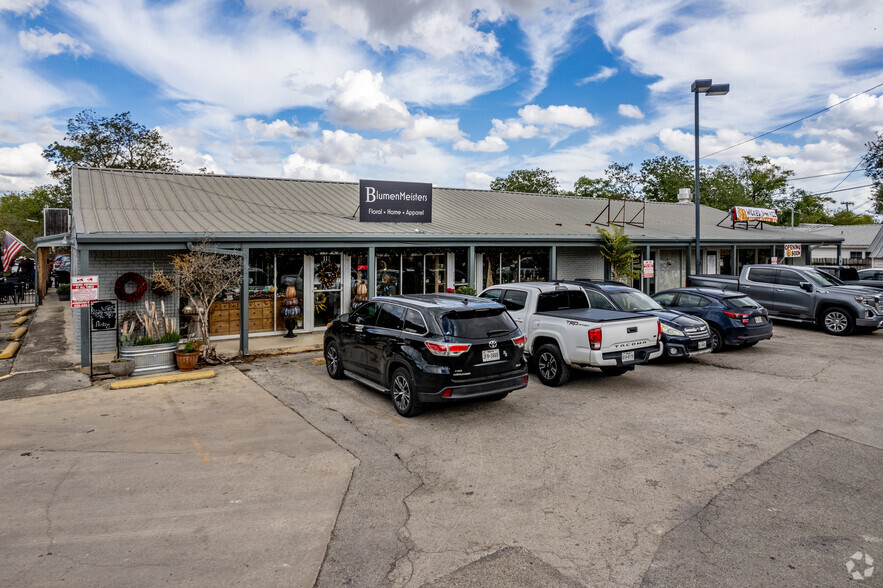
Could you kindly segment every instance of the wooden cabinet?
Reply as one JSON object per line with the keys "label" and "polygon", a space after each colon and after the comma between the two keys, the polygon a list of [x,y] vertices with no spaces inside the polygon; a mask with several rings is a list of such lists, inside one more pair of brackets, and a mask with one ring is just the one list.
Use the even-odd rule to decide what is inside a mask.
{"label": "wooden cabinet", "polygon": [[[240,330],[240,301],[218,301],[213,304],[209,320],[210,336],[238,334]],[[274,303],[274,299],[258,299],[249,301],[249,312],[248,325],[249,333],[269,332],[274,331],[273,319],[275,315],[279,315],[282,305],[282,298],[278,298]],[[278,329],[283,330],[281,319],[278,323]]]}

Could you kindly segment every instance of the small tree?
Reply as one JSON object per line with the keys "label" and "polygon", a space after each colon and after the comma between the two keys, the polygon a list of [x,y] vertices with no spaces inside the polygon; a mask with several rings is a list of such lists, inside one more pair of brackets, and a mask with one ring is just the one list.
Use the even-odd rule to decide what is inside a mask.
{"label": "small tree", "polygon": [[549,171],[538,168],[534,170],[513,170],[507,177],[503,178],[499,177],[492,181],[490,185],[490,189],[496,191],[504,191],[547,194],[559,194],[559,182]]}
{"label": "small tree", "polygon": [[[210,340],[209,319],[212,305],[224,291],[234,287],[242,282],[242,257],[219,254],[210,251],[210,242],[204,241],[187,253],[173,256],[171,263],[175,273],[171,275],[156,270],[152,276],[152,280],[167,289],[172,290],[179,289],[182,294],[188,297],[191,305],[196,311],[200,329],[205,342],[201,349],[201,357],[208,362],[218,362],[217,354]],[[249,295],[244,291],[243,296]]]}
{"label": "small tree", "polygon": [[619,282],[641,277],[641,270],[635,267],[635,262],[640,258],[635,249],[635,245],[620,226],[614,225],[611,231],[601,228],[597,228],[602,239],[601,248],[601,255],[609,262],[614,279]]}

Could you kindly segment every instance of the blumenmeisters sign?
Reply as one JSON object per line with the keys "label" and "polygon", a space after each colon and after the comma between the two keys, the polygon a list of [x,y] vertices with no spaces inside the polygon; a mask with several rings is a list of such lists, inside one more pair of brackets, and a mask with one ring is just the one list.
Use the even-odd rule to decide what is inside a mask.
{"label": "blumenmeisters sign", "polygon": [[432,210],[432,184],[388,181],[366,180],[360,180],[360,222],[406,222],[427,223],[431,222]]}

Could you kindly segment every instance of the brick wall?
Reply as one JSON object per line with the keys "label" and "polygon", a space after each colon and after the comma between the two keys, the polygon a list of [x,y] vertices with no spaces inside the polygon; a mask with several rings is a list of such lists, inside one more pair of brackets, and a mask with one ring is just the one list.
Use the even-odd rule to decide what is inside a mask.
{"label": "brick wall", "polygon": [[599,248],[583,247],[559,247],[557,249],[557,278],[563,280],[568,279],[587,278],[600,280],[604,279],[604,261],[600,254]]}
{"label": "brick wall", "polygon": [[[164,298],[155,297],[149,289],[143,298],[134,304],[115,299],[114,286],[119,276],[127,272],[137,272],[148,280],[154,269],[164,269],[168,274],[171,270],[170,257],[181,251],[90,251],[89,268],[85,274],[79,270],[81,263],[81,256],[75,251],[72,259],[73,275],[97,275],[99,279],[99,299],[117,300],[118,318],[130,310],[144,310],[144,301],[156,302],[158,315],[161,301],[165,303],[166,316],[174,318],[176,327],[179,313],[178,295],[173,294]],[[115,331],[92,332],[92,347],[94,353],[111,351],[115,350],[116,336]],[[80,353],[80,313],[87,313],[89,309],[72,309],[74,334],[77,352]]]}

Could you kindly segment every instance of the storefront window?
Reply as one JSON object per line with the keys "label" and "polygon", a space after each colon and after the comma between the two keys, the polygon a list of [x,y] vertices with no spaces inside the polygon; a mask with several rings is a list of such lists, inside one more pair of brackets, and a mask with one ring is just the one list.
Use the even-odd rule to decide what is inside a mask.
{"label": "storefront window", "polygon": [[324,328],[326,324],[336,318],[341,312],[341,288],[342,284],[341,269],[341,254],[314,256],[313,273],[313,302],[314,324],[316,328]]}
{"label": "storefront window", "polygon": [[381,256],[377,256],[377,270],[376,268],[377,280],[376,291],[378,296],[387,296],[399,294],[400,274],[400,256],[396,255],[385,255]]}
{"label": "storefront window", "polygon": [[493,253],[486,253],[482,256],[483,266],[481,283],[485,289],[493,285],[525,281],[547,281],[549,277],[549,251],[540,251],[535,253],[521,254],[511,252]]}
{"label": "storefront window", "polygon": [[425,265],[424,293],[444,293],[446,290],[446,254],[432,254],[425,256],[424,267]]}
{"label": "storefront window", "polygon": [[401,267],[402,271],[401,284],[401,294],[419,294],[423,293],[424,269],[424,255],[406,255],[402,257]]}
{"label": "storefront window", "polygon": [[469,284],[468,267],[468,249],[455,249],[454,252],[454,280],[453,280],[455,287],[459,285],[465,285]]}
{"label": "storefront window", "polygon": [[739,263],[738,268],[741,273],[741,268],[747,265],[756,263],[756,251],[754,248],[748,249],[743,249],[739,248],[738,251],[738,257]]}
{"label": "storefront window", "polygon": [[519,281],[525,282],[542,281],[547,281],[549,274],[549,255],[533,255],[531,256],[524,256],[520,258],[520,277]]}

